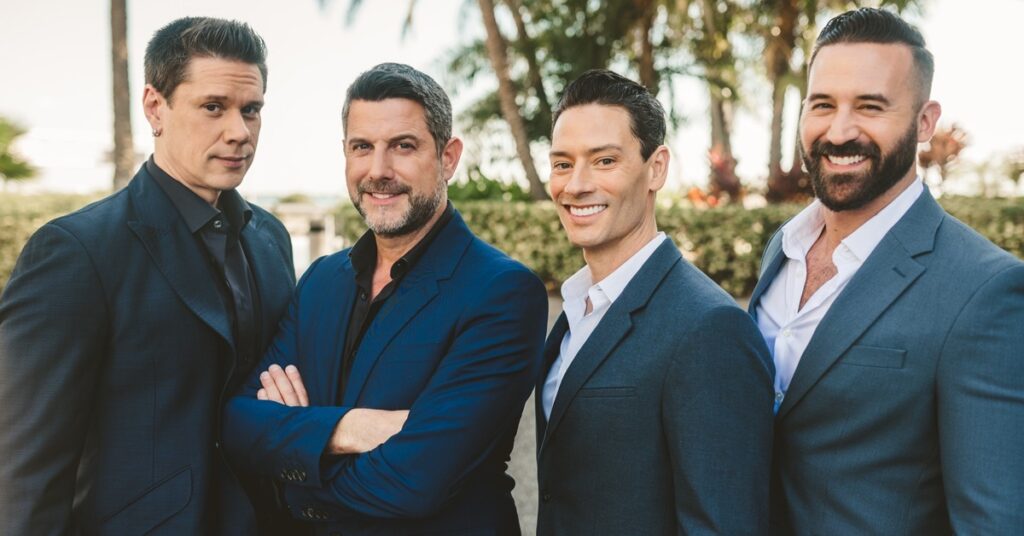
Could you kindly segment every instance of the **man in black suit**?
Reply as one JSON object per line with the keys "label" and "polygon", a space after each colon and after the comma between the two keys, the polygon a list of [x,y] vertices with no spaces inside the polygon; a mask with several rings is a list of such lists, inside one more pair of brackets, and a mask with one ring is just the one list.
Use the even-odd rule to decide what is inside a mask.
{"label": "man in black suit", "polygon": [[295,285],[290,243],[285,228],[266,211],[245,202],[235,190],[250,166],[256,147],[267,74],[264,41],[244,23],[206,18],[187,18],[174,21],[156,33],[146,49],[143,107],[155,138],[155,150],[125,190],[44,226],[27,242],[0,302],[0,534],[250,534],[255,532],[255,512],[243,487],[220,450],[219,417],[222,400],[262,353]]}
{"label": "man in black suit", "polygon": [[567,87],[553,118],[550,190],[569,240],[582,249],[586,265],[562,285],[563,311],[547,340],[544,372],[536,386],[539,496],[538,535],[764,534],[768,526],[768,494],[772,415],[771,369],[767,349],[753,322],[722,289],[684,259],[670,238],[656,229],[655,199],[667,176],[669,152],[663,143],[666,129],[663,108],[644,87],[608,70],[588,71]]}

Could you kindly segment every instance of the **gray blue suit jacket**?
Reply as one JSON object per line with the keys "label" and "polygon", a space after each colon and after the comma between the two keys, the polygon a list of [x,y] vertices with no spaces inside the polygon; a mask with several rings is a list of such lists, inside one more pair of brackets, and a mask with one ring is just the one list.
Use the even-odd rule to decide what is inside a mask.
{"label": "gray blue suit jacket", "polygon": [[[768,492],[773,397],[769,353],[755,325],[727,294],[697,269],[682,259],[676,246],[668,239],[652,255],[614,303],[574,359],[563,378],[548,423],[537,395],[539,492],[538,535],[765,534],[768,521]],[[538,384],[538,394],[568,326],[563,313],[549,336],[545,352],[546,366]]]}
{"label": "gray blue suit jacket", "polygon": [[[809,341],[775,421],[772,522],[775,532],[785,534],[1024,534],[1024,351],[1024,264],[944,212],[926,190],[899,222],[887,234],[835,301]],[[770,242],[765,253],[761,277],[750,302],[752,312],[784,262],[780,232]]]}

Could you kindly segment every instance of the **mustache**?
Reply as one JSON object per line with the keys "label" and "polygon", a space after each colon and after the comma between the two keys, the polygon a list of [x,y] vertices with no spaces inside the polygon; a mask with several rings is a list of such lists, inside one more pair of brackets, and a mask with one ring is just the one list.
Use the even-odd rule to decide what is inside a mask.
{"label": "mustache", "polygon": [[409,186],[390,179],[368,179],[358,184],[357,191],[360,194],[380,194],[395,195],[408,193],[412,190]]}
{"label": "mustache", "polygon": [[878,160],[881,156],[881,151],[878,145],[871,142],[860,144],[853,139],[840,145],[836,145],[826,141],[818,139],[811,145],[810,156],[815,159],[819,159],[826,156],[837,156],[841,157],[848,156],[864,155],[873,160]]}

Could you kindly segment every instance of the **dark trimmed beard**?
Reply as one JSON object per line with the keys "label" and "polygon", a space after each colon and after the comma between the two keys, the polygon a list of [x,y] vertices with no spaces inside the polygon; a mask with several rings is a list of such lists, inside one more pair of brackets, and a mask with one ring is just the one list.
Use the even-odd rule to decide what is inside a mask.
{"label": "dark trimmed beard", "polygon": [[[444,197],[447,187],[447,182],[439,178],[437,187],[428,195],[418,195],[412,191],[411,187],[391,179],[371,179],[360,183],[357,187],[357,194],[352,201],[355,207],[373,233],[378,236],[389,238],[407,235],[415,232],[422,228],[434,215]],[[395,195],[406,194],[408,198],[409,206],[406,212],[394,221],[390,221],[367,213],[361,205],[362,195],[371,193],[391,194]]]}
{"label": "dark trimmed beard", "polygon": [[[810,176],[815,195],[825,207],[835,212],[855,210],[863,207],[886,192],[902,179],[915,164],[917,152],[917,125],[913,123],[890,152],[883,155],[878,145],[872,142],[860,144],[853,140],[837,146],[820,139],[813,143],[809,152],[801,146],[801,156]],[[822,169],[822,159],[828,156],[850,156],[864,155],[871,161],[866,171],[855,173],[838,173],[826,174]]]}

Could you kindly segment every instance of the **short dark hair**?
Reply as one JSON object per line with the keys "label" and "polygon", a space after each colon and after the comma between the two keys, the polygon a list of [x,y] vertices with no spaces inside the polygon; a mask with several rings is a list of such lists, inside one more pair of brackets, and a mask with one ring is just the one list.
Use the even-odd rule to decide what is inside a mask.
{"label": "short dark hair", "polygon": [[186,17],[175,20],[157,31],[147,45],[144,61],[145,81],[169,100],[177,86],[185,80],[187,67],[191,59],[197,57],[223,58],[256,65],[261,73],[264,93],[267,85],[266,48],[264,40],[247,24],[238,21],[204,17]]}
{"label": "short dark hair", "polygon": [[593,69],[585,72],[567,86],[553,113],[552,126],[556,124],[560,115],[569,108],[589,104],[595,104],[624,107],[629,114],[631,130],[640,143],[641,156],[645,162],[664,141],[666,133],[666,124],[664,108],[646,87],[612,71],[601,69]]}
{"label": "short dark hair", "polygon": [[811,66],[821,48],[829,45],[847,43],[903,44],[911,49],[918,76],[921,92],[920,104],[924,102],[930,94],[934,70],[934,60],[931,52],[927,50],[924,38],[917,29],[892,12],[886,10],[871,8],[861,8],[856,10],[848,11],[833,18],[827,23],[818,36],[810,61]]}
{"label": "short dark hair", "polygon": [[393,63],[381,63],[362,73],[348,88],[342,114],[344,132],[347,137],[347,122],[351,101],[360,100],[376,102],[394,98],[408,99],[417,102],[424,108],[427,127],[435,143],[438,156],[442,154],[445,147],[452,136],[452,108],[448,96],[436,81],[428,75],[405,64]]}

